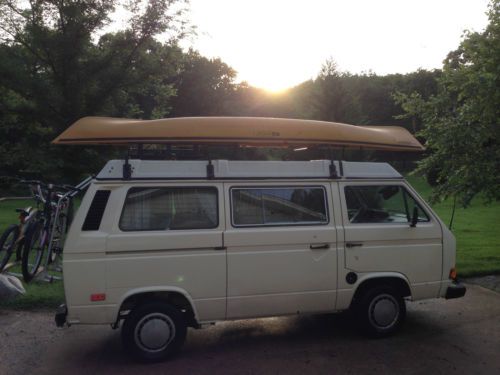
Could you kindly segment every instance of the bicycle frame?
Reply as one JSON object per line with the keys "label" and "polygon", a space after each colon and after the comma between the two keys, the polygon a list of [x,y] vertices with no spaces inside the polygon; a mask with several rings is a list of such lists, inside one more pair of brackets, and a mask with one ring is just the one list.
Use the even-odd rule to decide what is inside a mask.
{"label": "bicycle frame", "polygon": [[[32,185],[30,185],[30,192],[32,197],[36,204],[36,207],[27,207],[23,209],[15,209],[19,214],[19,223],[14,224],[18,226],[18,235],[13,244],[9,258],[15,253],[15,260],[10,262],[10,259],[0,271],[10,275],[17,276],[21,276],[21,274],[17,273],[10,272],[9,270],[17,265],[19,265],[22,254],[22,247],[24,243],[26,232],[30,222],[39,214],[39,205],[42,201],[40,194],[36,191]],[[26,216],[25,211],[27,214]]]}
{"label": "bicycle frame", "polygon": [[[62,213],[65,217],[64,218],[63,224],[59,230],[58,246],[62,251],[66,234],[68,215],[68,211],[72,198],[76,196],[81,190],[87,188],[93,177],[88,177],[76,186],[75,190],[71,190],[59,195],[54,207],[52,197],[53,192],[52,185],[48,185],[47,198],[45,199],[44,212],[45,220],[49,219],[44,225],[42,242],[44,246],[48,235],[47,254],[45,263],[41,272],[43,275],[43,279],[50,282],[54,280],[60,280],[61,277],[47,274],[48,268],[54,250],[55,236],[58,229],[58,219]],[[59,271],[57,262],[54,266],[55,271]],[[40,186],[38,188],[41,194]]]}

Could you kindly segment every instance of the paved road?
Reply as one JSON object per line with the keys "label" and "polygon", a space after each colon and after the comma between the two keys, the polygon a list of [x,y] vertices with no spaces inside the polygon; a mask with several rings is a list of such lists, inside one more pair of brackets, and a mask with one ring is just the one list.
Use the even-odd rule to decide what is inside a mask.
{"label": "paved road", "polygon": [[31,374],[36,368],[37,374],[131,374],[135,373],[212,374],[228,373],[235,374],[301,374],[305,373],[326,374],[388,373],[407,374],[500,374],[500,294],[475,285],[469,285],[466,297],[458,300],[432,300],[409,304],[406,324],[397,336],[381,340],[370,340],[359,335],[348,317],[344,314],[302,317],[286,317],[222,323],[203,330],[190,330],[186,344],[180,356],[168,362],[151,365],[136,364],[124,356],[121,348],[119,332],[106,327],[76,326],[62,330],[53,328],[51,313],[0,312],[0,374]]}

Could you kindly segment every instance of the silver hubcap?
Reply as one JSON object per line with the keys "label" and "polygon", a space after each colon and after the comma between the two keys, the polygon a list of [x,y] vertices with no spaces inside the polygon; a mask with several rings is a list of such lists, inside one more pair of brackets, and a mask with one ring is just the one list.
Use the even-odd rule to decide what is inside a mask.
{"label": "silver hubcap", "polygon": [[399,305],[396,299],[392,295],[388,294],[382,294],[375,297],[371,302],[368,309],[369,319],[371,324],[378,329],[384,330],[389,329],[395,325],[398,319],[399,315]]}
{"label": "silver hubcap", "polygon": [[136,326],[134,333],[135,340],[137,344],[142,350],[150,352],[156,352],[164,350],[172,341],[175,336],[175,325],[169,316],[161,313],[152,313],[143,317]]}

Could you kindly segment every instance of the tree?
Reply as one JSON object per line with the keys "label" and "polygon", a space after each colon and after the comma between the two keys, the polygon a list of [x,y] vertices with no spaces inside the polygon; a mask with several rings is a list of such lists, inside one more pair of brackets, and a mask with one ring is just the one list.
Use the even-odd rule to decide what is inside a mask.
{"label": "tree", "polygon": [[183,56],[180,68],[179,73],[175,79],[175,86],[177,90],[176,96],[173,100],[173,110],[172,114],[174,117],[187,116],[199,116],[222,115],[227,111],[226,105],[236,89],[236,85],[234,81],[236,76],[236,71],[223,62],[218,58],[214,58],[210,59],[200,55],[197,51],[191,50]]}
{"label": "tree", "polygon": [[314,109],[314,117],[320,120],[338,122],[351,122],[349,117],[352,117],[353,106],[357,103],[345,87],[345,80],[343,79],[346,75],[338,70],[337,65],[333,59],[328,59],[323,65],[318,76],[315,81],[315,91],[311,97],[311,104]]}
{"label": "tree", "polygon": [[[3,101],[0,116],[0,128],[11,129],[1,141],[0,163],[10,174],[33,164],[36,159],[30,160],[16,151],[20,144],[26,149],[39,149],[43,156],[43,168],[35,167],[48,177],[60,175],[77,177],[79,173],[93,169],[92,165],[99,164],[96,151],[88,148],[49,147],[49,141],[78,118],[89,115],[111,115],[150,118],[167,116],[170,110],[169,100],[175,92],[173,85],[173,77],[177,72],[181,51],[176,43],[184,35],[185,27],[182,4],[184,0],[130,0],[125,3],[115,0],[47,0],[29,1],[0,0],[0,86],[9,100]],[[103,33],[110,21],[110,16],[117,6],[123,5],[130,15],[126,29],[112,33]],[[22,130],[28,126],[39,133],[39,138],[33,144]],[[169,39],[162,43],[158,41],[157,36],[169,32]]]}
{"label": "tree", "polygon": [[463,205],[467,206],[475,195],[482,194],[487,201],[500,199],[500,65],[500,0],[492,0],[489,6],[489,23],[484,32],[466,32],[458,49],[449,53],[445,60],[442,74],[438,79],[438,93],[427,99],[418,94],[402,95],[399,99],[408,116],[419,116],[424,127],[420,134],[425,140],[428,154],[419,165],[418,171],[434,178],[437,184],[434,197],[436,199],[452,196],[458,197]]}

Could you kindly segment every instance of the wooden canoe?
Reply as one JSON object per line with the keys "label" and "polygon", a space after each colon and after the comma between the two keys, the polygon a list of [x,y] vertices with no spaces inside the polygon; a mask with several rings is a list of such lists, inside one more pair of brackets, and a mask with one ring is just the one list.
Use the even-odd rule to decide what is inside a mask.
{"label": "wooden canoe", "polygon": [[246,117],[198,117],[172,118],[153,120],[143,120],[97,117],[86,117],[77,121],[55,139],[52,143],[59,144],[153,144],[157,143],[220,144],[237,144],[242,146],[271,147],[327,145],[349,148],[362,148],[392,151],[421,151],[425,149],[405,128],[392,126],[359,126],[330,122],[294,119]]}

